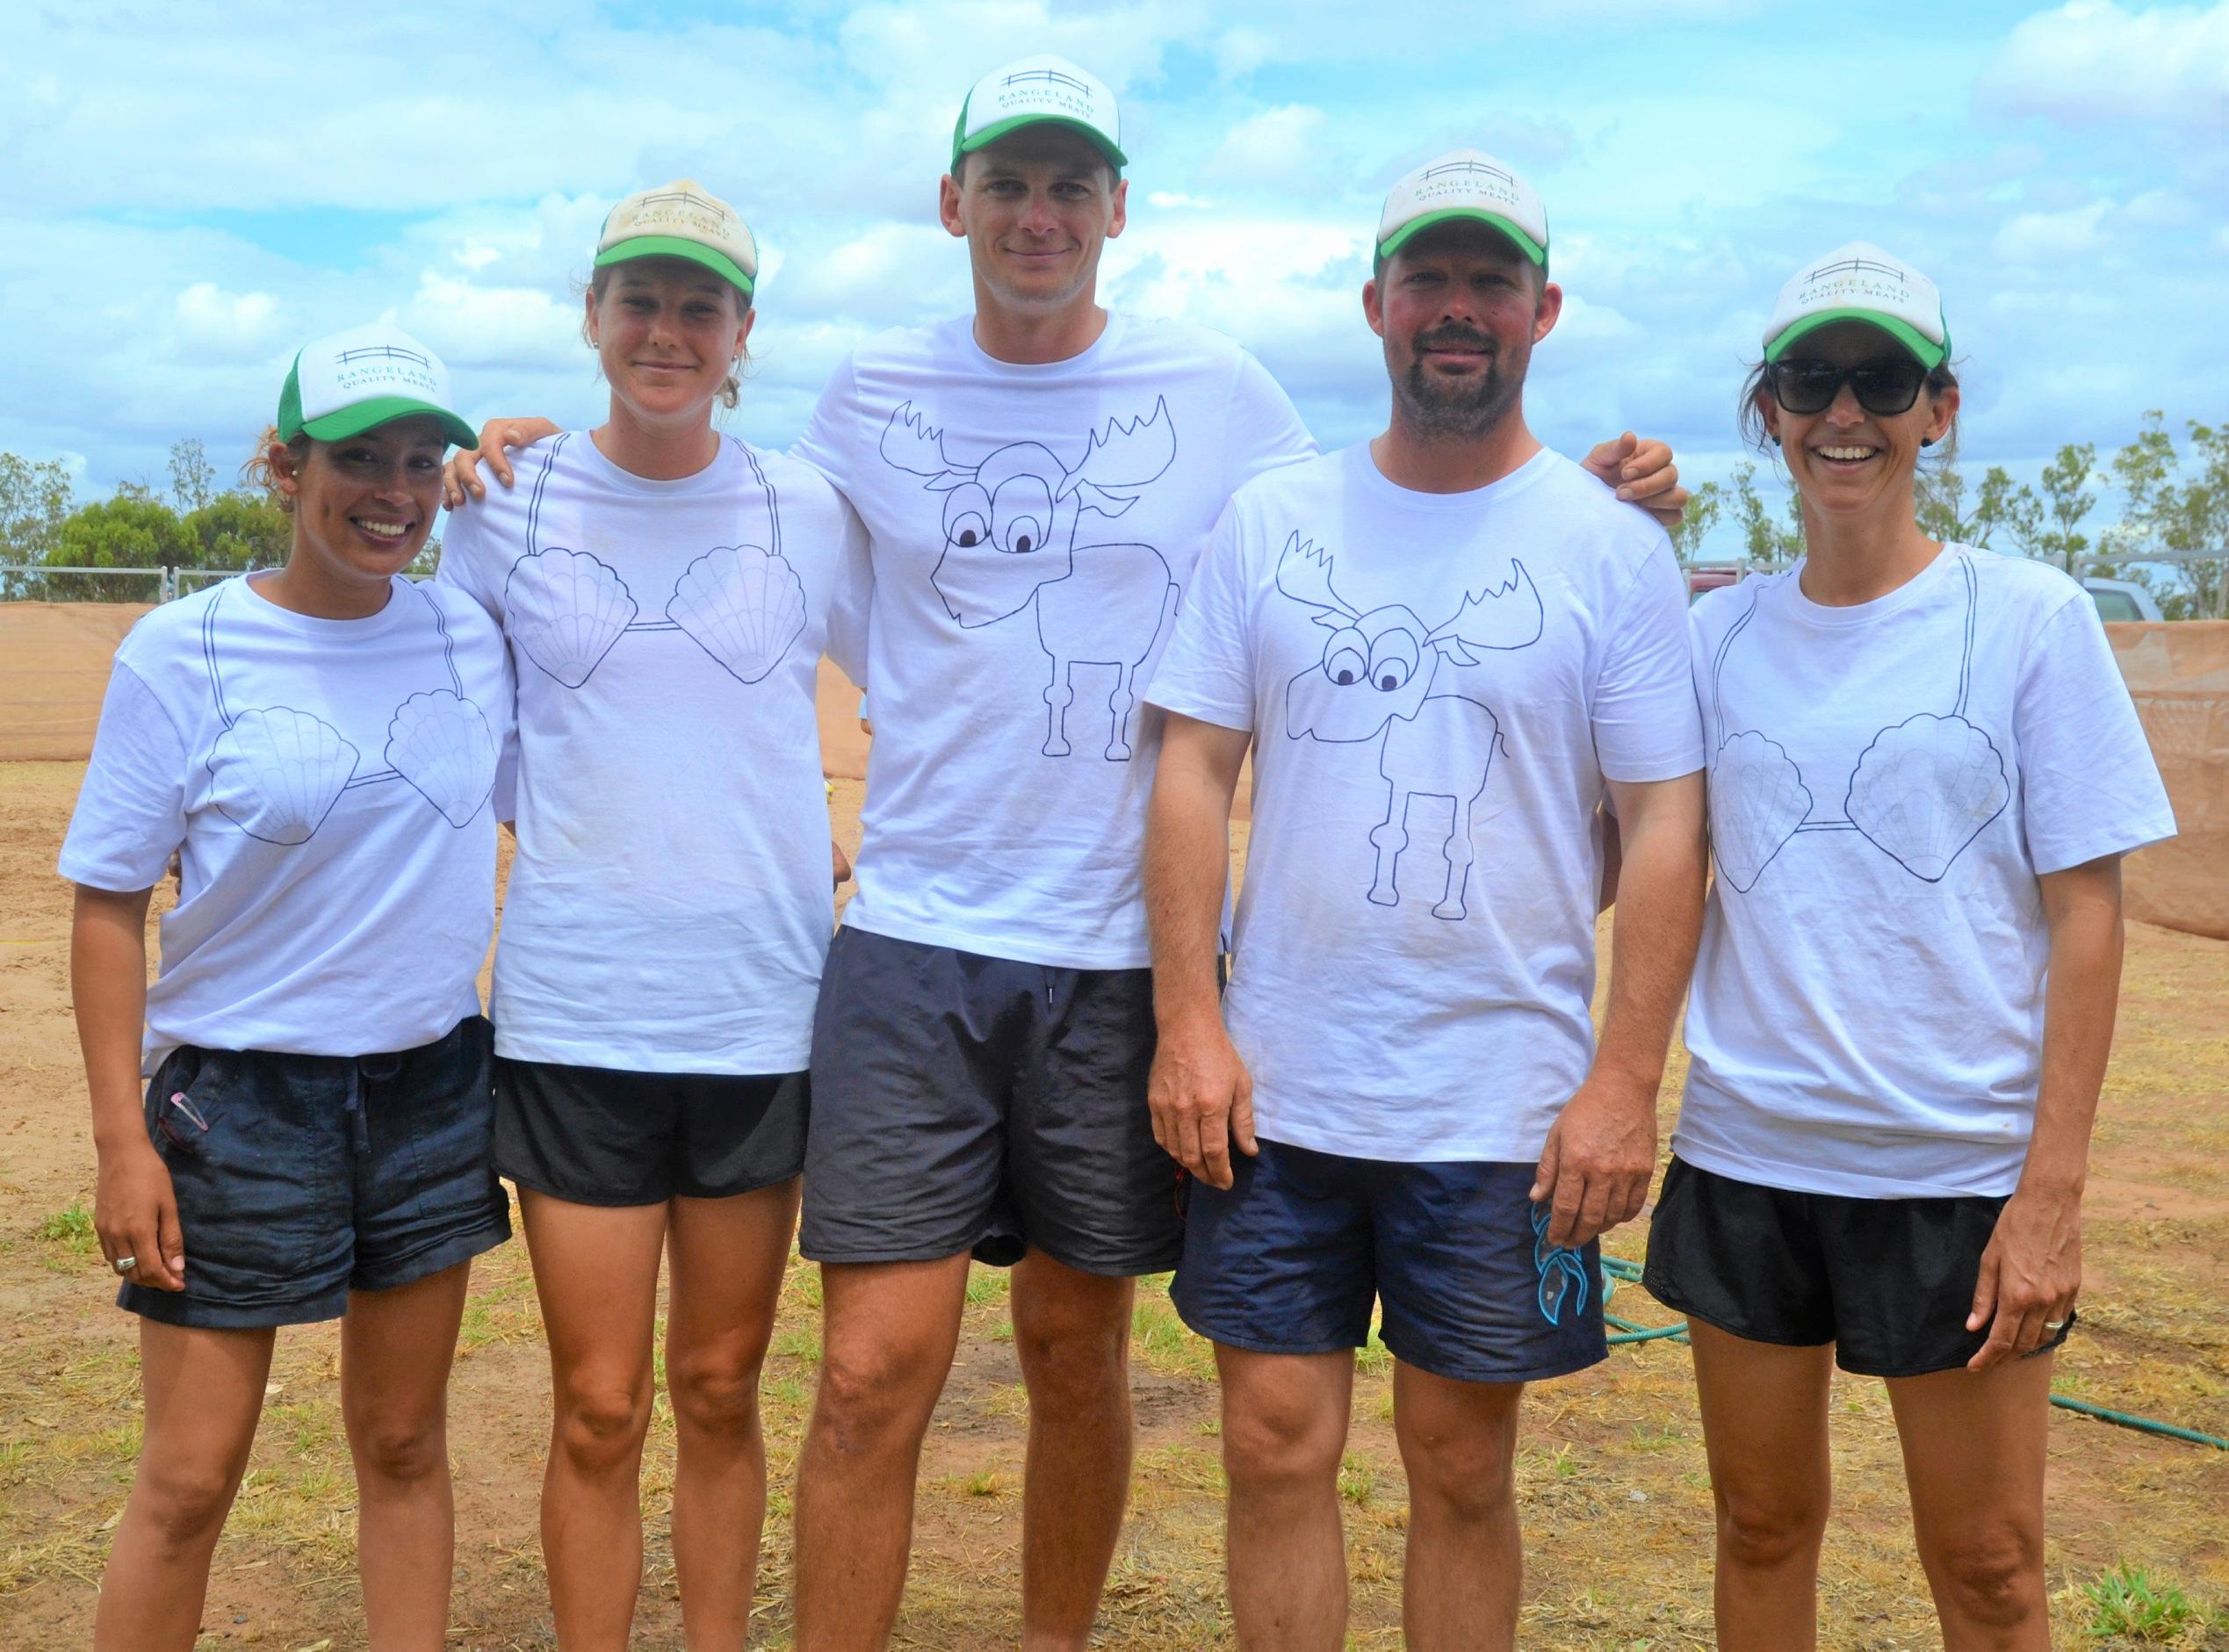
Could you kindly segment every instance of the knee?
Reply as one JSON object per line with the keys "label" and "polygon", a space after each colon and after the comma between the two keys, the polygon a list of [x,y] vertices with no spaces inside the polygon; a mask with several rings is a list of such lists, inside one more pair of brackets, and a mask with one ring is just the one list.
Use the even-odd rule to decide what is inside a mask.
{"label": "knee", "polygon": [[1015,1325],[1016,1354],[1034,1408],[1097,1415],[1108,1409],[1126,1405],[1128,1397],[1128,1325],[1111,1330],[1099,1325],[1060,1322],[1050,1324]]}
{"label": "knee", "polygon": [[142,1462],[134,1496],[161,1542],[170,1550],[189,1550],[212,1545],[220,1531],[233,1499],[234,1481],[216,1465],[157,1465]]}
{"label": "knee", "polygon": [[1448,1516],[1469,1524],[1514,1512],[1513,1440],[1502,1429],[1491,1430],[1450,1432],[1423,1440],[1405,1432],[1398,1435],[1412,1503],[1429,1500]]}
{"label": "knee", "polygon": [[556,1406],[556,1447],[571,1467],[584,1474],[601,1475],[625,1468],[637,1461],[648,1424],[650,1407],[649,1387],[618,1383],[572,1382],[560,1385]]}
{"label": "knee", "polygon": [[1827,1513],[1826,1498],[1805,1494],[1770,1496],[1742,1489],[1718,1489],[1715,1497],[1720,1551],[1729,1562],[1746,1569],[1771,1569],[1815,1553],[1822,1540]]}
{"label": "knee", "polygon": [[759,1358],[705,1357],[688,1359],[678,1365],[669,1362],[667,1371],[669,1394],[678,1424],[692,1432],[732,1438],[747,1435],[757,1425],[761,1363]]}
{"label": "knee", "polygon": [[1944,1605],[1966,1623],[1996,1627],[2020,1625],[2044,1608],[2041,1533],[2008,1525],[1976,1529],[1939,1547],[1934,1557],[1937,1587],[1946,1597]]}
{"label": "knee", "polygon": [[445,1428],[440,1414],[421,1417],[374,1415],[356,1421],[350,1429],[350,1441],[359,1478],[400,1483],[416,1483],[447,1473]]}
{"label": "knee", "polygon": [[1225,1404],[1223,1426],[1224,1471],[1235,1490],[1274,1491],[1336,1481],[1345,1440],[1345,1415],[1326,1415],[1303,1405],[1272,1401],[1250,1401],[1242,1404]]}
{"label": "knee", "polygon": [[915,1439],[925,1430],[941,1384],[941,1373],[905,1351],[885,1347],[826,1353],[819,1374],[812,1426],[827,1446],[845,1455],[870,1452]]}

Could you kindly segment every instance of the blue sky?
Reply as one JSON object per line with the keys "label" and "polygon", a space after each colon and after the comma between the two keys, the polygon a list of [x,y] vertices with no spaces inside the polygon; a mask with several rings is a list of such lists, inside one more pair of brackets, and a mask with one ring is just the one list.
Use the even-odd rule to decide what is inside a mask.
{"label": "blue sky", "polygon": [[1718,0],[1461,6],[1399,0],[1051,6],[1036,0],[929,0],[905,5],[547,3],[505,11],[401,1],[357,11],[242,0],[220,7],[86,3],[11,8],[0,85],[0,449],[69,462],[86,496],[161,472],[169,443],[193,435],[228,466],[267,417],[292,350],[309,335],[390,315],[446,356],[468,416],[527,410],[593,423],[603,404],[573,297],[604,211],[628,190],[686,174],[739,203],[766,249],[754,375],[731,427],[754,441],[786,444],[843,350],[869,331],[955,313],[969,301],[964,251],[934,224],[934,191],[957,102],[975,76],[1027,51],[1057,50],[1095,69],[1122,94],[1132,190],[1130,230],[1109,249],[1102,292],[1113,304],[1217,325],[1260,355],[1327,444],[1368,435],[1384,416],[1383,373],[1357,300],[1382,192],[1405,169],[1457,144],[1480,146],[1526,171],[1547,201],[1567,311],[1536,357],[1527,407],[1542,437],[1569,451],[1628,425],[1672,441],[1692,480],[1723,476],[1741,459],[1731,402],[1777,288],[1799,263],[1847,239],[1872,239],[1921,266],[1942,286],[1967,387],[1964,457],[2030,477],[2063,441],[2118,447],[2153,407],[2173,421],[2229,418],[2229,3],[1879,4],[1858,11]]}

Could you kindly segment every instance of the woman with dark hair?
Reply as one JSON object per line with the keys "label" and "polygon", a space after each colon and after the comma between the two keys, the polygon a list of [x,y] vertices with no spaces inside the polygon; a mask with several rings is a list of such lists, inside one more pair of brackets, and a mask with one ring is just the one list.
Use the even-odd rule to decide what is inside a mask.
{"label": "woman with dark hair", "polygon": [[[341,1410],[357,1473],[359,1558],[369,1645],[384,1652],[434,1652],[444,1644],[454,1542],[444,1397],[472,1257],[509,1237],[508,1204],[490,1164],[492,1051],[475,981],[493,930],[496,819],[509,808],[498,773],[512,732],[513,686],[501,634],[468,600],[404,578],[438,510],[445,445],[470,440],[438,359],[393,327],[373,324],[305,345],[286,379],[276,422],[250,465],[292,520],[285,566],[219,583],[145,616],[119,646],[92,756],[60,862],[77,887],[70,962],[99,1165],[95,1224],[126,1309],[140,1315],[145,1430],[135,1479],[104,1576],[93,1643],[119,1652],[194,1646],[213,1550],[249,1460],[278,1326],[341,1318]],[[151,894],[177,855],[180,898],[162,919],[159,973],[148,987],[144,934]]]}
{"label": "woman with dark hair", "polygon": [[2045,565],[1929,539],[1914,517],[1915,466],[1954,433],[1959,399],[1939,296],[1924,275],[1863,242],[1809,264],[1783,289],[1742,407],[1745,423],[1777,447],[1802,503],[1807,554],[1790,569],[1707,594],[1692,610],[1715,874],[1685,1026],[1692,1069],[1648,1244],[1647,1286],[1689,1317],[1718,1518],[1718,1643],[1728,1652],[1780,1652],[1814,1645],[1816,1562],[1829,1504],[1828,1398],[1830,1367],[1885,1377],[1903,1448],[1920,1554],[1950,1649],[2048,1648],[2043,1561],[2045,1446],[2052,1352],[2071,1330],[2081,1279],[2080,1209],[2090,1133],[2115,1019],[2122,946],[2119,857],[2175,830],[2164,792],[2093,606],[2078,584]]}
{"label": "woman with dark hair", "polygon": [[609,416],[593,430],[548,434],[517,458],[523,486],[461,507],[451,518],[438,579],[476,599],[501,625],[518,666],[521,751],[516,849],[494,966],[498,1168],[516,1181],[550,1345],[555,1404],[540,1523],[559,1640],[570,1652],[626,1645],[642,1568],[639,1461],[651,1416],[660,1260],[671,1259],[664,1365],[677,1436],[672,1540],[689,1644],[740,1647],[746,1637],[767,1489],[757,1392],[799,1203],[812,1008],[833,925],[830,826],[819,758],[813,684],[823,650],[862,675],[865,539],[848,508],[816,471],[718,433],[713,409],[733,402],[759,278],[756,241],[733,208],[685,179],[628,197],[606,219],[584,305],[584,331],[610,386]]}

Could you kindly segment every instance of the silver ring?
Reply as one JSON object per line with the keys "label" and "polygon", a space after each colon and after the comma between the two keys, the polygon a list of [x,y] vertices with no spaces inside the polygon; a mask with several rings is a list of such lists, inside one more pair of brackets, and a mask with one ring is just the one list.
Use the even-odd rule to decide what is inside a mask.
{"label": "silver ring", "polygon": [[2067,1322],[2063,1320],[2044,1322],[2044,1329],[2052,1331],[2058,1331],[2065,1329]]}
{"label": "silver ring", "polygon": [[126,1255],[115,1259],[112,1265],[114,1272],[119,1275],[129,1274],[137,1266],[136,1257]]}

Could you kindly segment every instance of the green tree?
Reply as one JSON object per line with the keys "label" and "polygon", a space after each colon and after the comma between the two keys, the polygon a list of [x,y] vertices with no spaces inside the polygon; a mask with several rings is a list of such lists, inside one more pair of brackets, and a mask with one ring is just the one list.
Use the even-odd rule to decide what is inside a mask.
{"label": "green tree", "polygon": [[[71,487],[67,469],[60,461],[32,461],[11,453],[0,452],[0,564],[26,565],[47,562],[58,542],[61,530],[71,509]],[[0,597],[40,597],[40,581],[0,575]]]}
{"label": "green tree", "polygon": [[[2110,467],[2128,501],[2122,520],[2105,536],[2117,556],[2139,559],[2147,551],[2182,554],[2229,551],[2229,426],[2188,422],[2192,473],[2185,480],[2183,464],[2160,411],[2148,412],[2138,437],[2115,455]],[[2139,568],[2134,574],[2153,589],[2167,617],[2229,617],[2225,603],[2224,557],[2201,558],[2168,566],[2164,575]]]}
{"label": "green tree", "polygon": [[2030,554],[2055,560],[2070,574],[2077,574],[2077,559],[2090,549],[2091,540],[2078,529],[2096,504],[2096,494],[2088,487],[2097,473],[2094,444],[2065,444],[2041,475],[2042,508],[2029,549]]}
{"label": "green tree", "polygon": [[169,451],[168,465],[171,484],[171,504],[179,514],[187,515],[206,507],[216,495],[214,469],[207,460],[204,445],[198,438],[188,437],[174,442]]}
{"label": "green tree", "polygon": [[[191,565],[200,546],[183,521],[164,503],[128,485],[112,498],[81,507],[62,523],[55,546],[45,560],[52,566],[80,568],[158,569],[167,566]],[[105,579],[88,574],[54,574],[42,581],[51,601],[153,602],[158,598],[158,586],[154,580]]]}
{"label": "green tree", "polygon": [[1669,529],[1677,559],[1683,564],[1689,562],[1720,518],[1724,504],[1724,490],[1717,482],[1706,482],[1692,490],[1680,520]]}
{"label": "green tree", "polygon": [[1804,533],[1800,498],[1792,492],[1785,514],[1785,525],[1775,520],[1755,485],[1756,465],[1746,462],[1735,468],[1731,479],[1735,518],[1742,530],[1745,559],[1753,563],[1770,566],[1794,559],[1804,552]]}
{"label": "green tree", "polygon": [[285,564],[291,546],[292,525],[285,515],[262,497],[237,490],[217,494],[184,517],[184,526],[197,544],[190,566],[208,569],[244,570],[273,567]]}
{"label": "green tree", "polygon": [[1969,501],[1966,479],[1952,460],[1920,472],[1915,480],[1915,516],[1923,531],[1931,538],[1989,549],[1999,537],[2024,550],[2040,520],[2041,506],[2032,490],[2016,482],[2001,465],[1988,468]]}

